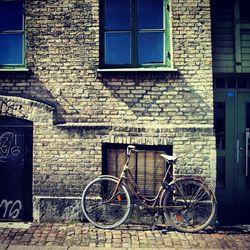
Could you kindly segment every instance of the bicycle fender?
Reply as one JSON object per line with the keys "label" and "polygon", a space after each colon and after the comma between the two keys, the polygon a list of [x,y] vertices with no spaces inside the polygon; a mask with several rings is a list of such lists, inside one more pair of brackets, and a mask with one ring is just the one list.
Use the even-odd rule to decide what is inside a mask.
{"label": "bicycle fender", "polygon": [[194,180],[198,182],[199,182],[205,186],[206,186],[207,189],[209,189],[213,196],[215,200],[215,203],[217,203],[217,199],[216,198],[215,193],[211,187],[212,186],[208,185],[205,181],[205,178],[201,176],[181,176],[183,177],[178,177],[169,184],[171,185],[175,182],[179,181],[180,180]]}
{"label": "bicycle fender", "polygon": [[114,179],[118,181],[119,181],[119,178],[115,176],[111,175],[101,175],[97,178],[106,178],[106,177]]}
{"label": "bicycle fender", "polygon": [[[207,189],[210,190],[210,191],[214,198],[216,204],[217,204],[217,200],[214,192],[210,186],[206,183],[205,182],[205,178],[201,177],[193,176],[180,176],[182,177],[178,177],[170,182],[169,184],[169,188],[171,188],[171,186],[175,183],[179,181],[188,180],[194,180],[206,186]],[[163,199],[165,195],[165,193],[169,190],[167,189],[165,187],[163,191],[159,202],[160,206],[164,205],[163,204]]]}
{"label": "bicycle fender", "polygon": [[[101,175],[97,178],[108,178],[106,177],[113,179],[117,181],[119,181],[119,178],[115,176],[111,175]],[[133,197],[131,195],[131,191],[128,185],[123,181],[122,180],[121,185],[125,186],[125,187],[128,191],[131,197]]]}

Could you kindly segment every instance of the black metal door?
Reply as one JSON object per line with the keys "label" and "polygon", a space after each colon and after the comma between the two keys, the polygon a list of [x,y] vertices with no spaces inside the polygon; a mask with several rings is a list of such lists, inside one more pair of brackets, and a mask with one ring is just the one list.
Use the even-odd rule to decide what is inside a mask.
{"label": "black metal door", "polygon": [[15,118],[5,117],[0,117],[0,220],[11,221],[28,221],[32,219],[32,123],[28,121]]}

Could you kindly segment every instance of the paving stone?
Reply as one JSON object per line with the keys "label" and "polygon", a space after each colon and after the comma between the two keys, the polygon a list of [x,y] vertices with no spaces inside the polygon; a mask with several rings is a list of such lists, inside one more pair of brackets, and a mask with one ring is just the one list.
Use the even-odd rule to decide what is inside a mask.
{"label": "paving stone", "polygon": [[166,234],[162,234],[159,230],[152,231],[148,229],[140,230],[134,230],[135,227],[131,225],[131,231],[128,224],[126,231],[125,229],[107,230],[97,229],[88,224],[65,225],[63,224],[32,224],[28,230],[18,229],[1,228],[0,241],[0,250],[21,250],[25,249],[30,250],[36,249],[51,250],[72,250],[85,249],[90,250],[98,248],[106,250],[109,249],[122,249],[126,250],[135,249],[172,249],[246,249],[250,249],[250,236],[249,232],[241,231],[223,231],[223,230],[205,233],[187,234],[171,231]]}

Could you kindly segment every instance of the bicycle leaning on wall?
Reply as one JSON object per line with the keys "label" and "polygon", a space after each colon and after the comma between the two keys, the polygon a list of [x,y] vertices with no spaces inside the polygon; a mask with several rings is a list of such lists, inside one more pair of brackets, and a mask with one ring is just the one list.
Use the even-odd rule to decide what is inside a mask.
{"label": "bicycle leaning on wall", "polygon": [[[137,184],[129,167],[129,163],[131,152],[136,150],[135,146],[129,145],[126,152],[126,161],[119,178],[111,175],[101,175],[89,183],[84,190],[82,196],[82,207],[84,215],[91,223],[97,227],[105,229],[112,229],[124,223],[131,215],[135,198],[139,204],[145,207],[154,209],[157,211],[162,211],[165,218],[169,224],[179,231],[186,232],[196,232],[205,228],[210,224],[215,214],[216,200],[215,196],[211,188],[205,183],[205,179],[198,177],[186,176],[178,178],[174,178],[171,173],[171,168],[178,158],[164,154],[160,155],[166,160],[166,171],[161,185],[155,197],[149,199],[143,196]],[[171,181],[168,181],[170,176]]]}

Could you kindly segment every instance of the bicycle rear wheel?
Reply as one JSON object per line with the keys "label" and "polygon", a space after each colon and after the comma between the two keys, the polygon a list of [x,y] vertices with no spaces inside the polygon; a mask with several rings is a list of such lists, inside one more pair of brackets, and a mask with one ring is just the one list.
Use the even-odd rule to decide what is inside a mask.
{"label": "bicycle rear wheel", "polygon": [[88,184],[84,190],[82,196],[82,206],[83,212],[85,216],[91,223],[97,227],[105,229],[111,229],[116,227],[123,223],[127,219],[130,214],[131,210],[131,198],[129,193],[126,187],[121,183],[115,193],[115,189],[119,181],[114,178],[104,176],[100,176]]}
{"label": "bicycle rear wheel", "polygon": [[201,181],[187,177],[177,180],[169,188],[166,192],[163,201],[163,206],[171,206],[171,207],[163,209],[165,217],[173,227],[179,231],[186,232],[196,232],[201,230],[207,227],[211,222],[214,216],[216,203],[214,195],[210,188],[208,188],[206,184]]}

